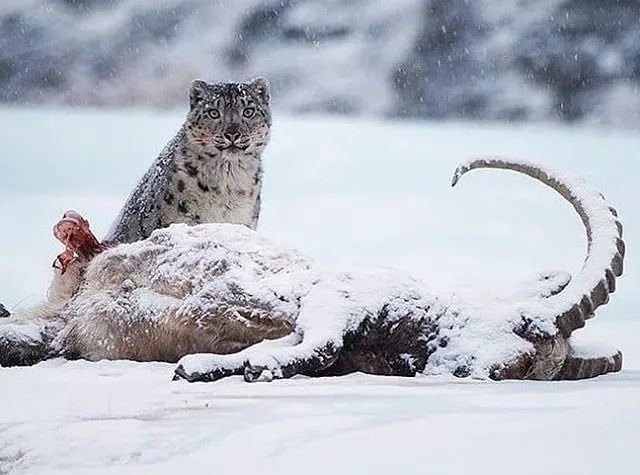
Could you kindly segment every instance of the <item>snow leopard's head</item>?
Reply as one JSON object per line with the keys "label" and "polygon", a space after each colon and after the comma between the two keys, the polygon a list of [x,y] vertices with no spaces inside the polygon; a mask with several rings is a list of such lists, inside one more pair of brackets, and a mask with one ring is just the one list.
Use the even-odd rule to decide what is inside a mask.
{"label": "snow leopard's head", "polygon": [[227,154],[242,154],[259,152],[265,147],[269,137],[271,122],[269,83],[263,78],[258,78],[246,83],[216,83],[210,84],[201,80],[195,80],[192,84],[190,92],[190,108],[186,122],[186,132],[191,142],[202,149],[214,152],[223,152]]}

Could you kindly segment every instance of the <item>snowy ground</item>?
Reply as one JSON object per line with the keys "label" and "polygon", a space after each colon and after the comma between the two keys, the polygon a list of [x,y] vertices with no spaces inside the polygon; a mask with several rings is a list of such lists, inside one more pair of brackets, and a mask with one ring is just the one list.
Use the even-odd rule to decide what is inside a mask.
{"label": "snowy ground", "polygon": [[[214,384],[171,383],[172,365],[117,362],[90,363],[53,361],[28,369],[0,369],[0,473],[13,470],[17,473],[272,473],[517,473],[636,473],[640,438],[640,327],[634,311],[640,306],[640,264],[636,249],[640,227],[637,184],[640,137],[588,129],[357,122],[324,118],[278,118],[266,161],[265,199],[262,232],[328,263],[398,266],[428,281],[434,288],[498,293],[543,269],[579,270],[585,241],[579,220],[561,199],[542,186],[510,173],[488,172],[471,176],[453,192],[448,185],[455,164],[473,155],[496,152],[531,157],[587,178],[616,204],[625,223],[628,248],[627,271],[614,298],[584,330],[584,339],[600,340],[621,347],[626,357],[623,373],[578,383],[464,382],[450,380],[382,378],[361,375],[321,380],[298,379],[250,386],[236,379]],[[50,235],[50,227],[66,208],[74,208],[88,216],[99,235],[106,230],[129,190],[179,124],[181,114],[4,110],[0,110],[0,214],[4,223],[0,237],[0,300],[11,308],[37,303],[47,285],[50,263],[61,248]]]}

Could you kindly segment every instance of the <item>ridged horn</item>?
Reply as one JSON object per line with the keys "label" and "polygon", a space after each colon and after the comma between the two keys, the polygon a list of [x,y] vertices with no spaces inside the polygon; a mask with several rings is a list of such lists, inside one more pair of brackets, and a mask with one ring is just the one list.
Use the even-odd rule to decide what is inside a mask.
{"label": "ridged horn", "polygon": [[474,159],[458,167],[453,175],[452,186],[455,186],[463,175],[474,169],[502,169],[515,171],[533,178],[549,186],[570,202],[580,217],[585,227],[588,241],[587,255],[582,270],[562,292],[545,300],[545,309],[539,309],[542,317],[555,317],[556,326],[566,338],[576,329],[584,326],[586,320],[592,317],[596,309],[609,301],[610,294],[614,292],[616,287],[616,277],[622,276],[625,251],[625,244],[622,238],[622,225],[618,219],[618,212],[606,202],[603,196],[586,185],[584,181],[554,172],[546,168],[529,162],[498,157]]}

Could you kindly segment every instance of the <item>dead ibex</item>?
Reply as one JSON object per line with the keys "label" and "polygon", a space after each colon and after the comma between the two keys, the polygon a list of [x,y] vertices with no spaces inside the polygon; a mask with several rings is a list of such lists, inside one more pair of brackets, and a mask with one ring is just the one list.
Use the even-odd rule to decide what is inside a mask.
{"label": "dead ibex", "polygon": [[0,328],[0,364],[30,364],[56,355],[70,358],[154,360],[179,362],[174,377],[194,381],[211,381],[232,375],[244,375],[246,380],[285,378],[298,374],[317,376],[342,374],[354,371],[388,375],[406,375],[448,373],[458,376],[549,380],[587,378],[621,369],[621,352],[598,355],[580,353],[569,339],[607,301],[623,271],[624,243],[616,211],[603,198],[580,181],[553,173],[531,163],[495,158],[472,160],[455,171],[453,186],[471,169],[496,168],[521,172],[552,187],[573,205],[585,225],[589,246],[584,268],[572,279],[566,272],[543,275],[522,293],[494,307],[461,300],[454,296],[437,296],[417,280],[387,270],[367,272],[339,272],[323,269],[299,254],[269,242],[248,228],[230,224],[176,225],[155,231],[148,239],[99,252],[89,263],[75,263],[81,270],[71,268],[68,279],[80,287],[62,286],[71,297],[55,306],[46,318],[12,319]]}

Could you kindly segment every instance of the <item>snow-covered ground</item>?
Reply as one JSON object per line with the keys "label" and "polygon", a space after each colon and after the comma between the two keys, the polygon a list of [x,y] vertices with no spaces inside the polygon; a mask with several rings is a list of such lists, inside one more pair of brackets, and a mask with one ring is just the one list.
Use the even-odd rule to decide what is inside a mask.
{"label": "snow-covered ground", "polygon": [[[437,289],[495,293],[513,287],[537,272],[552,269],[578,271],[586,242],[578,219],[568,205],[544,187],[516,174],[494,172],[476,173],[452,192],[448,180],[457,163],[477,154],[500,153],[529,157],[586,178],[617,206],[625,224],[628,253],[626,273],[615,296],[583,333],[584,340],[598,340],[621,347],[625,355],[624,372],[578,383],[494,383],[424,378],[384,378],[360,375],[320,380],[305,379],[250,385],[234,379],[213,384],[170,382],[173,365],[120,362],[97,363],[50,361],[34,368],[0,369],[0,472],[33,473],[306,473],[420,474],[429,473],[637,473],[640,430],[640,325],[635,318],[640,304],[640,264],[636,249],[640,227],[637,184],[640,136],[576,128],[481,126],[462,124],[369,122],[338,119],[278,117],[266,160],[265,202],[261,232],[325,262],[346,265],[391,265],[421,277]],[[88,216],[98,234],[105,232],[127,193],[181,122],[181,113],[6,110],[0,110],[0,217],[0,299],[9,309],[38,302],[47,286],[52,258],[61,250],[49,230],[65,209],[74,208]]]}

